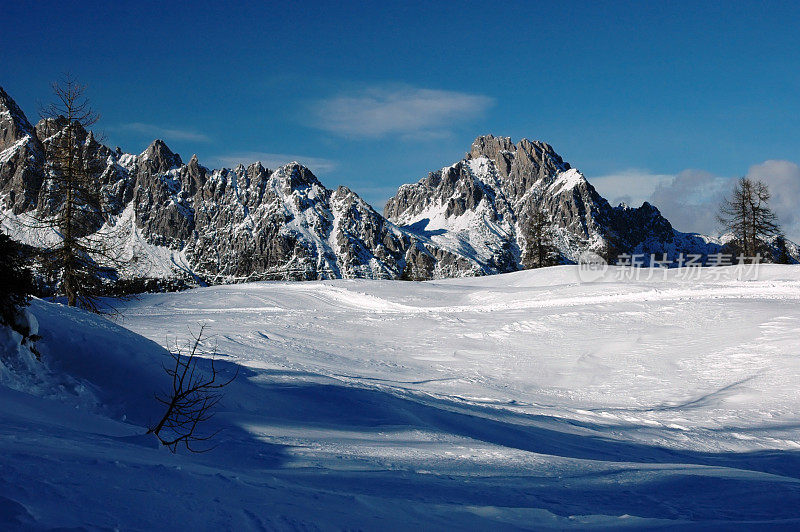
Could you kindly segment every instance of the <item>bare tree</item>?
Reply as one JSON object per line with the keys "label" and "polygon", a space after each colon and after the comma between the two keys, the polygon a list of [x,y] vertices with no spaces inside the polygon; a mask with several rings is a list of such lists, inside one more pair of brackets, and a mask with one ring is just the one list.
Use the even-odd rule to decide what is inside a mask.
{"label": "bare tree", "polygon": [[522,258],[522,265],[527,268],[537,268],[559,264],[560,255],[554,244],[554,237],[552,227],[552,219],[540,206],[534,206],[523,229],[523,234],[525,241],[525,249]]}
{"label": "bare tree", "polygon": [[768,239],[781,235],[781,230],[777,221],[777,217],[769,207],[769,203],[771,199],[771,194],[767,185],[761,181],[754,182],[754,196],[750,206],[752,212],[750,228],[750,237],[753,244],[754,251],[757,253],[764,253],[768,248]]}
{"label": "bare tree", "polygon": [[736,251],[748,258],[766,252],[769,239],[780,234],[776,216],[769,207],[771,196],[767,185],[761,181],[754,181],[746,177],[741,177],[735,185],[731,197],[725,199],[719,209],[717,220],[725,229],[733,234],[732,244]]}
{"label": "bare tree", "polygon": [[198,334],[194,336],[188,353],[183,353],[177,345],[170,353],[175,365],[171,367],[164,366],[164,370],[172,379],[171,391],[164,395],[156,395],[156,400],[167,408],[164,415],[154,427],[149,428],[148,434],[153,433],[160,442],[174,453],[181,443],[191,452],[204,452],[211,449],[196,449],[192,445],[213,438],[219,431],[202,436],[198,432],[198,425],[210,420],[214,414],[213,410],[223,396],[220,390],[232,382],[238,374],[238,370],[230,379],[218,382],[218,375],[214,362],[216,347],[210,352],[211,364],[211,375],[204,375],[197,367],[198,350],[202,348],[202,341],[205,325],[202,325]]}
{"label": "bare tree", "polygon": [[752,244],[749,237],[749,230],[751,214],[749,208],[750,200],[753,194],[752,183],[749,179],[742,177],[737,182],[733,189],[731,197],[725,198],[719,208],[717,220],[722,227],[733,235],[732,243],[746,256],[753,255]]}
{"label": "bare tree", "polygon": [[66,296],[68,306],[78,306],[98,312],[98,297],[102,293],[104,280],[114,276],[115,268],[119,263],[116,252],[109,246],[107,237],[95,233],[104,216],[100,187],[96,180],[102,162],[92,157],[87,149],[94,137],[87,129],[99,119],[85,96],[86,87],[67,74],[63,80],[52,84],[55,101],[41,111],[52,133],[47,144],[49,204],[41,204],[37,212],[37,226],[53,228],[57,235],[55,243],[45,243],[41,252],[43,271],[55,284],[58,292]]}

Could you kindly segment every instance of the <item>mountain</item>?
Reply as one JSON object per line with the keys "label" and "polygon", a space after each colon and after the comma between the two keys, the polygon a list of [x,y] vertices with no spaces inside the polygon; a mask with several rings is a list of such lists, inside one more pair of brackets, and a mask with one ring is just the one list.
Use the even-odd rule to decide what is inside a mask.
{"label": "mountain", "polygon": [[[98,144],[91,132],[80,130],[77,135],[86,156],[95,162],[95,180],[102,192],[103,204],[97,211],[95,229],[107,232],[131,258],[131,268],[122,277],[141,278],[182,276],[215,283],[265,279],[398,278],[405,275],[416,278],[444,277],[479,271],[470,259],[434,247],[428,239],[390,223],[346,186],[328,190],[309,169],[295,162],[270,171],[259,163],[228,169],[211,170],[199,164],[195,155],[186,163],[161,140],[156,140],[141,154],[133,155]],[[3,227],[16,238],[35,245],[42,238],[15,220],[33,209],[48,214],[58,209],[58,196],[52,193],[47,156],[50,146],[65,125],[58,119],[41,120],[34,128],[14,101],[0,88],[0,200],[7,215]]]}
{"label": "mountain", "polygon": [[[655,207],[647,203],[638,208],[612,207],[577,170],[571,167],[547,143],[487,135],[477,138],[462,161],[430,174],[415,184],[403,185],[386,204],[383,217],[346,186],[328,190],[309,169],[294,161],[271,171],[258,163],[214,170],[202,166],[195,155],[186,162],[159,139],[138,155],[111,149],[96,140],[91,131],[78,131],[82,151],[93,163],[92,169],[104,203],[95,213],[93,230],[106,232],[130,264],[119,276],[129,279],[181,279],[212,284],[266,279],[295,280],[342,278],[428,279],[491,274],[522,269],[525,225],[533,209],[544,209],[552,216],[558,249],[565,262],[575,262],[585,250],[612,257],[620,253],[710,253],[720,250],[721,242],[704,236],[677,232]],[[16,222],[34,211],[47,214],[57,211],[60,198],[53,191],[48,154],[54,140],[64,131],[64,119],[46,119],[32,126],[16,103],[0,87],[0,200],[5,214],[2,228],[17,239],[33,245],[45,237]],[[796,256],[797,248],[792,243],[789,251]]]}
{"label": "mountain", "polygon": [[39,189],[42,185],[45,160],[44,149],[35,131],[21,110],[10,96],[0,86],[0,190],[4,194],[3,203],[5,208],[20,213],[35,207]]}
{"label": "mountain", "polygon": [[622,253],[661,254],[696,253],[707,254],[721,249],[720,242],[706,236],[677,232],[653,205],[645,202],[641,207],[611,206],[579,172],[568,164],[546,143],[524,139],[515,144],[508,138],[489,135],[477,138],[463,160],[432,173],[415,184],[403,185],[386,204],[384,214],[392,222],[426,235],[437,245],[445,249],[474,257],[481,265],[484,274],[522,269],[521,257],[525,247],[525,227],[531,213],[539,208],[552,217],[556,246],[565,260],[575,262],[585,250],[605,256],[613,256]]}

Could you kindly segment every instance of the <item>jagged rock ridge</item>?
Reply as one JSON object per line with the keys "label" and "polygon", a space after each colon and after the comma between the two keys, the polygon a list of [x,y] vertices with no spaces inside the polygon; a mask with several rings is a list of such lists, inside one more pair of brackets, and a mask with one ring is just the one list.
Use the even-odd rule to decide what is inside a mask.
{"label": "jagged rock ridge", "polygon": [[386,203],[384,215],[398,225],[429,236],[434,244],[447,249],[473,255],[487,274],[524,268],[521,258],[526,245],[525,228],[531,212],[538,208],[552,216],[557,247],[566,262],[576,261],[585,250],[612,257],[621,253],[667,253],[672,257],[682,252],[706,254],[720,250],[721,243],[706,236],[675,231],[655,206],[645,203],[637,209],[624,206],[612,207],[579,172],[567,163],[546,143],[524,139],[515,144],[509,138],[486,135],[476,139],[467,155],[456,164],[432,173],[417,183],[400,187],[397,194]]}
{"label": "jagged rock ridge", "polygon": [[[130,246],[135,265],[129,275],[165,275],[189,272],[211,282],[269,279],[307,280],[346,277],[395,278],[432,278],[479,272],[478,266],[469,260],[434,247],[429,240],[390,223],[346,186],[329,191],[310,170],[295,161],[272,171],[257,163],[232,169],[211,170],[200,165],[195,155],[186,163],[161,140],[156,140],[138,156],[100,145],[90,132],[80,130],[77,137],[87,157],[96,162],[94,180],[102,190],[103,206],[97,213],[96,230],[104,226],[130,224],[121,246]],[[65,125],[57,119],[43,120],[33,127],[13,100],[0,88],[0,178],[0,194],[5,210],[15,214],[37,209],[47,214],[56,210],[58,197],[51,189],[47,159],[48,147]],[[147,261],[167,263],[155,267]]]}
{"label": "jagged rock ridge", "polygon": [[[477,138],[464,159],[413,184],[403,185],[386,204],[383,217],[346,186],[328,190],[310,170],[295,161],[272,171],[257,163],[232,169],[207,169],[193,155],[187,163],[159,139],[137,156],[98,143],[90,131],[77,132],[84,154],[97,164],[92,166],[103,204],[96,214],[95,230],[121,229],[119,244],[132,259],[127,277],[193,276],[214,283],[269,279],[305,280],[353,277],[423,279],[500,273],[520,269],[525,246],[524,227],[532,209],[543,208],[553,217],[559,251],[565,261],[575,261],[582,251],[644,253],[710,252],[719,248],[719,243],[705,236],[676,232],[655,207],[646,203],[637,209],[610,206],[576,169],[572,168],[545,142],[523,140],[515,144],[508,138],[488,135]],[[48,150],[65,126],[61,119],[41,120],[34,128],[14,101],[0,87],[0,202],[11,217],[34,209],[47,214],[57,209],[59,198],[51,186]]]}
{"label": "jagged rock ridge", "polygon": [[35,207],[39,189],[42,184],[45,159],[43,147],[35,131],[13,99],[0,86],[0,189],[5,195],[5,206],[17,214]]}

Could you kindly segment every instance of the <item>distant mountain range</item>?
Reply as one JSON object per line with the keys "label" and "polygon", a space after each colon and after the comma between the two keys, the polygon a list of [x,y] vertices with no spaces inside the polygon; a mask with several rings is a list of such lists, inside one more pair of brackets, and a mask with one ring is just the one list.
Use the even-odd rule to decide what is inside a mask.
{"label": "distant mountain range", "polygon": [[[492,274],[520,270],[526,245],[524,229],[533,210],[544,209],[552,218],[556,245],[565,262],[574,262],[586,250],[604,255],[666,253],[673,257],[680,253],[710,254],[720,251],[723,242],[708,236],[679,232],[648,202],[637,208],[610,205],[578,171],[570,166],[546,143],[523,139],[515,144],[508,137],[478,136],[462,161],[434,172],[414,184],[403,185],[386,204],[383,216],[346,187],[328,190],[309,169],[294,161],[271,171],[259,163],[228,169],[207,169],[194,156],[186,163],[159,139],[137,156],[99,144],[88,130],[80,134],[85,155],[99,162],[95,180],[102,193],[104,214],[96,213],[96,230],[108,231],[132,261],[123,278],[187,278],[214,284],[250,280],[301,280],[342,278],[425,279]],[[14,222],[35,210],[52,213],[59,201],[49,185],[47,146],[65,125],[58,119],[41,120],[34,128],[12,98],[0,87],[0,203],[4,211],[3,229],[19,240],[36,245],[30,230]],[[789,253],[798,258],[798,247],[789,243]]]}

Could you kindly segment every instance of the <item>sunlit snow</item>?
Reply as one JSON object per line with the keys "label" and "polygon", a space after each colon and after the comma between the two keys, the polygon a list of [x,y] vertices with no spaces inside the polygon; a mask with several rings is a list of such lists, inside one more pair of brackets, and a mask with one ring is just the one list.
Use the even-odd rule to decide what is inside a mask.
{"label": "sunlit snow", "polygon": [[[701,279],[689,279],[683,270],[673,269],[647,280],[617,280],[618,268],[610,268],[603,282],[582,283],[573,265],[487,277],[426,282],[347,280],[296,283],[270,282],[211,287],[113,302],[116,323],[38,301],[31,306],[40,323],[47,362],[87,390],[66,404],[0,388],[0,500],[23,521],[41,527],[139,528],[326,529],[359,528],[493,529],[652,526],[800,526],[800,266],[765,266],[743,277],[732,268],[705,272]],[[148,401],[164,379],[159,367],[166,338],[183,340],[205,323],[227,374],[241,367],[212,426],[224,429],[211,453],[173,456],[139,435],[158,409]],[[100,406],[86,407],[89,392]]]}

